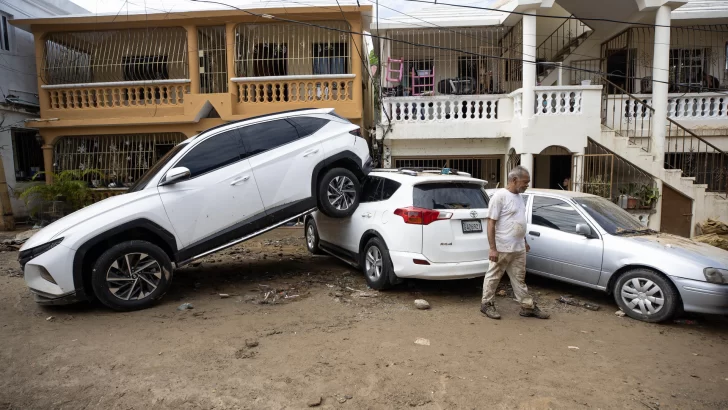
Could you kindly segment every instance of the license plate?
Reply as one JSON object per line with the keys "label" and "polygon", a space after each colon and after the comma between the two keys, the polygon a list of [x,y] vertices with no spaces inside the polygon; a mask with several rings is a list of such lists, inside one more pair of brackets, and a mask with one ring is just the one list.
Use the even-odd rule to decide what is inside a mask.
{"label": "license plate", "polygon": [[478,233],[482,232],[482,225],[480,220],[466,220],[462,221],[462,227],[463,233]]}

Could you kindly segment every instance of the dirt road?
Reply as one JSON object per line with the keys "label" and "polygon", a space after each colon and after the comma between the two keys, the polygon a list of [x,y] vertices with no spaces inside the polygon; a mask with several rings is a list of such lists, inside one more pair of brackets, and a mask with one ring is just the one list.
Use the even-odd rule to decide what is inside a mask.
{"label": "dirt road", "polygon": [[[297,409],[321,402],[319,408],[384,409],[402,408],[441,409],[461,408],[474,409],[711,409],[728,408],[728,319],[721,317],[695,317],[696,325],[653,325],[615,316],[616,304],[600,293],[529,276],[528,281],[541,306],[553,314],[548,322],[518,317],[518,304],[506,296],[497,299],[504,320],[493,322],[479,313],[480,280],[448,282],[410,282],[388,293],[368,290],[361,275],[329,257],[312,257],[306,253],[300,228],[282,229],[176,273],[171,291],[158,306],[141,312],[115,313],[91,304],[51,308],[37,307],[24,285],[14,251],[0,254],[0,409]],[[602,306],[598,312],[561,304],[554,300],[565,293]],[[412,302],[417,298],[429,300],[432,310],[417,310]],[[185,301],[195,306],[190,310],[176,310]],[[429,339],[429,346],[414,344],[417,338]]]}

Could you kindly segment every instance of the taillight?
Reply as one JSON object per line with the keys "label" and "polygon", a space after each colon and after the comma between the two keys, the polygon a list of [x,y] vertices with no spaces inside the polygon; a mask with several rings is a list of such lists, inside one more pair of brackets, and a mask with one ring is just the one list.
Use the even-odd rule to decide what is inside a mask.
{"label": "taillight", "polygon": [[405,208],[399,208],[394,211],[395,215],[401,216],[406,224],[428,225],[433,222],[439,220],[446,220],[452,218],[452,213],[414,207],[407,207]]}
{"label": "taillight", "polygon": [[361,137],[361,133],[360,128],[358,128],[356,129],[349,132],[349,133],[355,136],[360,137]]}

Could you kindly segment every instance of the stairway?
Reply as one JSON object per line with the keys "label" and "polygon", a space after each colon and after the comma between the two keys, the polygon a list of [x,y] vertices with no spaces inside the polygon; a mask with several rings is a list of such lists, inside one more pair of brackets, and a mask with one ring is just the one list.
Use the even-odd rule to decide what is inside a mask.
{"label": "stairway", "polygon": [[569,19],[567,19],[537,47],[537,74],[538,82],[541,83],[557,68],[557,63],[562,62],[574,52],[594,32],[591,28],[571,15]]}

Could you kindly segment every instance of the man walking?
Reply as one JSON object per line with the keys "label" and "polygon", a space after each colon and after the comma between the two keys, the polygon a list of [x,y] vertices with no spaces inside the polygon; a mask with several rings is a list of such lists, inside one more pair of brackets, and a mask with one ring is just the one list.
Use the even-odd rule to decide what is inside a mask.
{"label": "man walking", "polygon": [[547,319],[550,315],[539,310],[529,293],[525,283],[526,267],[526,253],[531,249],[525,239],[527,224],[525,202],[521,194],[529,187],[530,177],[528,170],[522,166],[517,166],[508,173],[507,180],[507,187],[496,191],[490,200],[487,221],[487,231],[490,248],[489,255],[490,264],[484,280],[481,312],[493,319],[500,319],[500,315],[497,311],[493,301],[498,284],[503,275],[507,271],[517,300],[521,305],[520,316]]}

